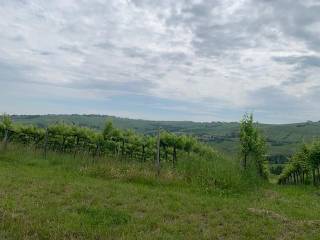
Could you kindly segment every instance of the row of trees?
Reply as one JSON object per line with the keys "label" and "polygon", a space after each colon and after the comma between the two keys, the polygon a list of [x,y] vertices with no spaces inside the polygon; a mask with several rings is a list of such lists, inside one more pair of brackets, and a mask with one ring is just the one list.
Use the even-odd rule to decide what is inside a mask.
{"label": "row of trees", "polygon": [[[7,141],[29,145],[33,145],[37,148],[43,148],[45,156],[48,150],[66,153],[70,153],[75,156],[78,154],[89,154],[95,157],[109,155],[118,156],[124,159],[133,159],[141,161],[155,160],[157,157],[157,136],[147,136],[136,133],[130,130],[121,130],[113,126],[111,122],[107,122],[102,132],[98,132],[89,128],[61,123],[57,123],[49,126],[45,129],[36,127],[31,125],[25,125],[13,124],[9,116],[4,115],[0,124],[0,135],[3,140],[2,148],[6,148]],[[160,148],[159,160],[169,162],[171,162],[174,167],[178,160],[178,156],[182,154],[187,154],[194,153],[200,156],[206,155],[209,156],[215,154],[215,151],[210,147],[200,142],[192,136],[182,135],[178,135],[161,130],[159,146]]]}
{"label": "row of trees", "polygon": [[303,184],[312,183],[315,185],[320,183],[320,141],[318,140],[309,145],[303,144],[301,148],[295,153],[286,166],[283,171],[279,178],[278,183],[281,184]]}

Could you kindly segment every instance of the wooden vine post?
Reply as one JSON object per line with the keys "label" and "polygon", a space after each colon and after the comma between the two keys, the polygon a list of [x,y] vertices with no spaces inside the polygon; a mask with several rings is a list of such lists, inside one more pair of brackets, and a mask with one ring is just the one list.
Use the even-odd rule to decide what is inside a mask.
{"label": "wooden vine post", "polygon": [[44,158],[47,159],[47,151],[48,137],[48,129],[47,127],[45,132],[44,147]]}
{"label": "wooden vine post", "polygon": [[160,128],[158,129],[157,140],[157,151],[156,162],[155,166],[156,165],[157,176],[161,175],[160,174]]}

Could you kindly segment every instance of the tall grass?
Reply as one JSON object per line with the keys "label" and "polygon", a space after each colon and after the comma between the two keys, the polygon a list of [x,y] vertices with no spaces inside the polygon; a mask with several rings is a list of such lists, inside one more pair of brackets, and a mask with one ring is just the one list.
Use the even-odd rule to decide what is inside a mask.
{"label": "tall grass", "polygon": [[198,186],[207,191],[210,191],[217,188],[222,189],[228,191],[245,191],[253,187],[257,187],[265,182],[258,176],[254,165],[250,165],[247,170],[241,170],[240,164],[238,160],[228,158],[224,156],[218,154],[213,158],[199,158],[198,156],[192,155],[186,156],[184,161],[180,161],[177,168],[177,172],[183,176],[185,180],[191,184]]}
{"label": "tall grass", "polygon": [[46,159],[42,151],[33,147],[15,144],[9,144],[6,151],[0,151],[0,160],[13,164],[21,164],[39,167],[50,167],[54,168],[58,171],[67,171],[71,173],[90,177],[101,178],[109,180],[114,179],[125,181],[151,185],[160,184],[181,186],[186,185],[190,185],[202,191],[208,192],[219,190],[226,192],[243,192],[259,186],[264,182],[256,175],[256,170],[253,165],[245,171],[241,170],[240,164],[237,160],[228,158],[223,156],[218,153],[200,157],[195,154],[185,154],[181,155],[175,168],[173,168],[170,162],[161,161],[161,173],[159,177],[156,174],[154,163],[150,161],[144,162],[124,159],[120,157],[108,156],[94,158],[88,154],[79,154],[75,156],[72,154],[53,152],[48,152]]}

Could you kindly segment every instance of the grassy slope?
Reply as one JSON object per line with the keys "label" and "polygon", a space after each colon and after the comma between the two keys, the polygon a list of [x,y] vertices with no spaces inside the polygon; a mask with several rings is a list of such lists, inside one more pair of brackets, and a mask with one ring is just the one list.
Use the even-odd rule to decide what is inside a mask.
{"label": "grassy slope", "polygon": [[165,175],[159,180],[138,171],[130,172],[131,166],[125,171],[119,171],[119,166],[109,161],[105,167],[110,170],[104,172],[104,176],[100,174],[96,175],[89,170],[90,166],[84,167],[80,164],[81,160],[77,159],[73,162],[61,156],[47,161],[33,154],[17,152],[0,153],[0,239],[319,239],[320,229],[319,210],[320,212],[319,190],[311,187],[298,187],[267,185],[259,189],[248,189],[244,191],[225,194],[222,190],[217,189],[207,193],[195,187],[182,182],[171,175]]}
{"label": "grassy slope", "polygon": [[[169,131],[186,133],[190,134],[194,134],[203,138],[210,136],[214,136],[216,140],[210,140],[210,143],[218,149],[226,153],[236,154],[238,150],[237,147],[238,140],[239,124],[234,122],[228,123],[221,122],[203,123],[199,123],[184,121],[156,121],[136,120],[106,116],[92,115],[48,115],[44,116],[13,116],[14,121],[24,123],[31,123],[40,126],[44,126],[59,121],[63,121],[69,123],[73,122],[80,125],[98,129],[102,129],[106,120],[112,120],[116,127],[127,129],[133,129],[138,132],[147,133],[153,133],[159,126]],[[269,146],[269,154],[273,155],[277,154],[286,155],[291,155],[303,140],[308,141],[320,136],[320,122],[306,122],[308,123],[286,124],[279,125],[261,124],[260,127],[266,136]]]}

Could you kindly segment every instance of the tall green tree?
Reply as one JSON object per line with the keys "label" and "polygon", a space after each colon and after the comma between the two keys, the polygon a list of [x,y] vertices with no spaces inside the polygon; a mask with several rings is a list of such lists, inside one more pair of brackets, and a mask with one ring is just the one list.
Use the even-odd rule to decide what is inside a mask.
{"label": "tall green tree", "polygon": [[240,123],[240,139],[241,151],[240,149],[241,154],[242,162],[244,169],[246,169],[248,164],[249,159],[254,161],[258,171],[259,175],[266,177],[266,173],[267,171],[265,163],[266,145],[264,137],[262,136],[257,127],[254,126],[253,118],[253,114],[245,114],[243,118]]}

